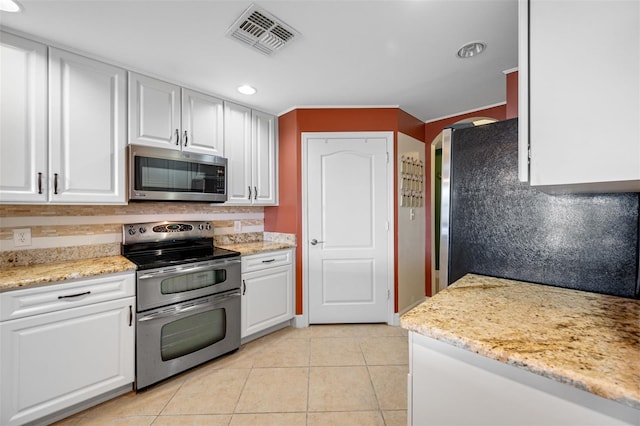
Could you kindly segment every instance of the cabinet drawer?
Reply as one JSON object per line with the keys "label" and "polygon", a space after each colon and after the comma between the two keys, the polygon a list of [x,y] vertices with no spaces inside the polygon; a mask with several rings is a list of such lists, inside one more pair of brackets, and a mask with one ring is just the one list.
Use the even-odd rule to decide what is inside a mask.
{"label": "cabinet drawer", "polygon": [[43,286],[0,293],[0,321],[4,321],[77,307],[100,302],[128,297],[135,295],[135,272],[121,274],[113,274],[70,282],[64,282]]}
{"label": "cabinet drawer", "polygon": [[281,250],[246,256],[242,256],[242,273],[250,272],[267,268],[291,264],[292,262],[292,250]]}

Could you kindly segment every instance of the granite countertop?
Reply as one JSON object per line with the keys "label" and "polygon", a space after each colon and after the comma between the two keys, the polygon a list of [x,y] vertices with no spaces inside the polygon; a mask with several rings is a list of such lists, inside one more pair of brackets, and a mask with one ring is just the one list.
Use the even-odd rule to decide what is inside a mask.
{"label": "granite countertop", "polygon": [[[57,263],[49,263],[0,269],[0,292],[18,289],[33,286],[48,284],[66,280],[136,270],[136,265],[122,256],[104,257]],[[296,245],[283,242],[259,241],[220,245],[216,246],[239,252],[243,255],[247,255],[292,248]]]}
{"label": "granite countertop", "polygon": [[297,245],[283,242],[265,241],[258,241],[256,242],[247,242],[231,244],[216,244],[217,247],[240,252],[243,256],[260,253],[285,249],[293,248]]}
{"label": "granite countertop", "polygon": [[640,300],[637,300],[477,275],[468,274],[449,287],[402,316],[400,326],[412,331],[573,386],[603,397],[640,409]]}
{"label": "granite countertop", "polygon": [[136,270],[136,265],[125,258],[121,256],[111,256],[107,257],[95,258],[59,263],[37,264],[37,265],[14,267],[0,270],[0,292],[5,291],[46,284],[72,279],[95,276],[105,274],[116,273]]}

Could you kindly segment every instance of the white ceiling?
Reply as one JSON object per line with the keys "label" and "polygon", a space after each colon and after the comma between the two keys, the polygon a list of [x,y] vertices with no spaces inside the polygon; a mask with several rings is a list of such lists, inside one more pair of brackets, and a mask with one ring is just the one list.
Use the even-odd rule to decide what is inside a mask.
{"label": "white ceiling", "polygon": [[[21,13],[0,13],[0,25],[2,29],[35,36],[60,47],[64,47],[115,63],[132,70],[145,73],[276,114],[298,107],[319,106],[396,106],[425,121],[504,102],[506,87],[503,71],[517,67],[517,0],[390,0],[384,1],[314,0],[263,1],[226,0],[18,0],[23,9]],[[271,56],[266,56],[226,36],[226,31],[253,2],[297,30],[302,35]],[[464,60],[456,58],[456,51],[466,42],[482,40],[489,46],[482,55]],[[248,97],[237,92],[235,87],[246,83],[258,88],[258,94]]]}

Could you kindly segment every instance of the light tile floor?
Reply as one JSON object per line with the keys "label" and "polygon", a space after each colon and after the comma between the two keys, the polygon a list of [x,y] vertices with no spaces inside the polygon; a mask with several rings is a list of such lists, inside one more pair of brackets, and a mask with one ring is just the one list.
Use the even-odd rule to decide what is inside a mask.
{"label": "light tile floor", "polygon": [[358,324],[354,325],[315,325],[304,329],[286,328],[244,345],[237,351],[174,377],[137,394],[131,392],[65,419],[56,425],[236,425],[277,426],[364,425],[407,425],[407,397],[408,347],[406,330],[381,324]]}

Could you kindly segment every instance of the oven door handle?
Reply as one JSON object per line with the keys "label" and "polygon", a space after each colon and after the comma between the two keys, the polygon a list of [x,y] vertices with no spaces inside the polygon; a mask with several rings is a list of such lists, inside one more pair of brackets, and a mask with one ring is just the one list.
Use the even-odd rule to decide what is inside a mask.
{"label": "oven door handle", "polygon": [[177,273],[194,272],[204,270],[208,270],[215,269],[222,266],[223,267],[229,265],[240,263],[241,262],[238,258],[237,260],[225,260],[215,261],[210,264],[205,265],[193,266],[179,266],[145,273],[137,277],[141,280],[153,278],[164,275],[169,275]]}
{"label": "oven door handle", "polygon": [[174,309],[164,310],[144,316],[136,321],[138,322],[143,322],[170,317],[174,317],[183,313],[198,310],[207,310],[205,308],[209,308],[222,302],[235,298],[240,297],[240,292],[237,290],[232,293],[227,293],[215,296],[203,303],[189,304],[189,302],[184,302],[189,306],[179,306]]}

